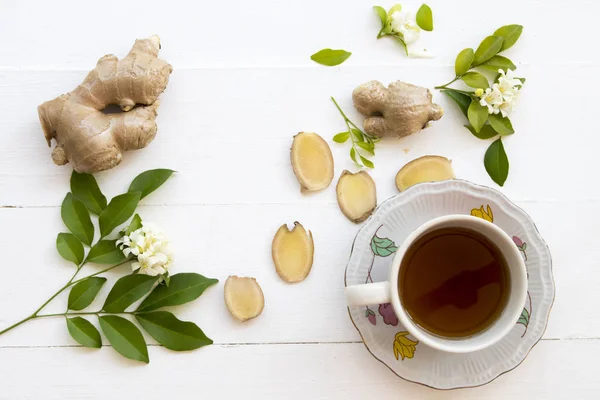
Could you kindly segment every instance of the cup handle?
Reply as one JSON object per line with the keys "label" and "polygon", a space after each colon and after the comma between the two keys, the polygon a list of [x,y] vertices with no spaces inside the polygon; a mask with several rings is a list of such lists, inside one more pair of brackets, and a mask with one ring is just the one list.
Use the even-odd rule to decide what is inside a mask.
{"label": "cup handle", "polygon": [[349,286],[345,287],[345,292],[347,299],[348,306],[360,306],[389,303],[391,299],[389,282],[385,281],[386,282],[380,282]]}

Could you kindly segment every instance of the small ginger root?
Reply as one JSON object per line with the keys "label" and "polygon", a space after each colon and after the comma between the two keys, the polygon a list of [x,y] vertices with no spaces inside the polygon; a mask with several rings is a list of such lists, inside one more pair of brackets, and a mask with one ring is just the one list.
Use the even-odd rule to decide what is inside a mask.
{"label": "small ginger root", "polygon": [[264,308],[264,296],[261,288],[254,278],[248,277],[229,276],[224,285],[224,294],[226,306],[233,317],[243,322],[256,317],[260,315]]}
{"label": "small ginger root", "polygon": [[300,132],[294,138],[291,150],[291,161],[294,172],[301,186],[301,192],[312,191],[317,191],[328,187],[333,180],[334,170],[333,157],[329,146],[325,140],[321,138],[318,134],[310,132]]}
{"label": "small ginger root", "polygon": [[[119,164],[122,159],[122,152],[142,148],[149,144],[156,135],[157,127],[155,121],[158,105],[157,97],[165,90],[172,68],[170,64],[157,58],[160,47],[159,36],[153,36],[147,39],[137,40],[128,55],[122,61],[113,55],[106,55],[99,60],[95,68],[76,89],[38,106],[39,117],[48,146],[54,138],[57,144],[52,153],[52,158],[55,164],[60,165],[71,163],[75,171],[82,173],[93,173],[109,169]],[[103,110],[109,105],[119,105],[123,113],[104,114]]]}
{"label": "small ginger root", "polygon": [[285,281],[289,283],[299,282],[305,279],[309,274],[312,268],[314,253],[314,244],[312,234],[309,230],[308,233],[303,226],[298,222],[294,222],[294,228],[290,231],[286,224],[282,225],[276,233],[272,243],[272,258],[278,275]]}
{"label": "small ginger root", "polygon": [[391,83],[387,88],[381,83],[377,81],[371,81],[357,87],[353,92],[353,101],[358,112],[367,117],[364,122],[364,131],[372,137],[381,138],[385,136],[403,137],[417,132],[426,127],[430,120],[439,120],[443,115],[443,110],[439,105],[432,103],[432,94],[428,89],[399,81]]}
{"label": "small ginger root", "polygon": [[376,186],[374,181],[366,171],[361,171],[354,174],[345,170],[340,177],[336,186],[338,204],[341,211],[349,220],[355,223],[359,223],[365,220],[371,215],[377,204]]}
{"label": "small ginger root", "polygon": [[397,174],[395,179],[398,190],[402,191],[416,184],[424,182],[429,182],[446,180],[456,178],[451,165],[451,161],[444,157],[428,155],[418,158],[408,163],[401,168]]}

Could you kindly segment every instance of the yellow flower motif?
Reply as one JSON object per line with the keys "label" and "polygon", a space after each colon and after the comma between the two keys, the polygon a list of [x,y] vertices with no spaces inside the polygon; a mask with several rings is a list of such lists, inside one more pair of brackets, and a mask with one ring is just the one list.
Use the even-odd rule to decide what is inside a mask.
{"label": "yellow flower motif", "polygon": [[410,333],[406,331],[401,331],[396,334],[393,346],[394,354],[397,361],[400,355],[403,361],[406,358],[413,359],[416,348],[416,345],[420,342],[411,340],[406,336]]}
{"label": "yellow flower motif", "polygon": [[487,211],[485,210],[483,204],[480,209],[475,208],[471,210],[471,215],[476,217],[481,218],[489,222],[493,222],[493,213],[489,205],[487,205]]}

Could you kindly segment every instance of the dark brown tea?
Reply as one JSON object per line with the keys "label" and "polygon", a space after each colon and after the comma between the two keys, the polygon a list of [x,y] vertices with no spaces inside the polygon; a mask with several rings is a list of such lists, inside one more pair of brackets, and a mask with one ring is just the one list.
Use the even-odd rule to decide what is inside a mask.
{"label": "dark brown tea", "polygon": [[510,279],[508,266],[499,249],[484,236],[473,230],[461,228],[443,228],[425,234],[414,242],[405,255],[400,268],[399,289],[400,299],[404,308],[415,323],[424,329],[436,335],[453,338],[470,336],[486,329],[499,317],[507,302],[510,290]]}

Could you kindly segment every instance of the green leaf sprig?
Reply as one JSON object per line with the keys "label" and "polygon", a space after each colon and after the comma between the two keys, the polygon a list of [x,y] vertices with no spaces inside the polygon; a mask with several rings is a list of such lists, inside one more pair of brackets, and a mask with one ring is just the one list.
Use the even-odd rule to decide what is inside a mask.
{"label": "green leaf sprig", "polygon": [[354,163],[361,167],[374,168],[374,163],[367,158],[367,156],[375,156],[375,145],[379,140],[370,136],[362,130],[347,117],[335,99],[332,96],[331,99],[344,119],[346,126],[348,130],[337,134],[332,139],[337,143],[344,143],[350,139],[352,144],[350,151],[350,157]]}
{"label": "green leaf sprig", "polygon": [[[105,337],[115,350],[125,357],[145,363],[149,362],[147,345],[140,329],[123,315],[133,316],[142,328],[159,343],[169,349],[177,351],[192,350],[213,343],[196,324],[177,319],[171,312],[159,310],[164,307],[181,305],[195,300],[209,287],[219,281],[194,273],[182,273],[167,277],[159,284],[158,277],[138,274],[126,275],[117,280],[108,294],[101,309],[96,311],[81,311],[91,306],[107,280],[102,274],[134,260],[126,257],[116,244],[117,239],[142,227],[142,218],[136,213],[126,228],[118,232],[117,237],[109,238],[117,228],[129,220],[137,208],[139,200],[160,187],[175,172],[167,169],[157,169],[144,172],[136,177],[130,185],[128,192],[117,196],[108,202],[92,175],[73,172],[71,179],[71,192],[66,195],[61,207],[61,216],[70,233],[59,233],[56,240],[57,252],[66,260],[76,265],[76,269],[70,280],[30,315],[0,332],[1,335],[33,319],[52,317],[65,317],[67,329],[72,338],[83,347],[102,348],[102,338],[99,331],[85,316],[95,316]],[[66,312],[61,313],[45,314],[39,313],[61,293],[70,288]],[[111,265],[106,268],[81,278],[76,278],[83,266],[89,263]],[[101,237],[94,243],[94,225],[89,213],[97,214]],[[134,311],[126,311],[136,302],[145,298]]]}
{"label": "green leaf sprig", "polygon": [[[401,44],[407,56],[409,55],[408,48],[403,33],[395,30],[392,26],[392,16],[395,12],[399,12],[403,9],[401,4],[395,4],[386,12],[384,8],[380,6],[374,6],[373,8],[381,20],[381,28],[377,36],[377,39],[387,36],[394,38],[397,42]],[[431,8],[426,4],[422,4],[416,15],[416,22],[419,28],[426,31],[433,31],[433,14]]]}
{"label": "green leaf sprig", "polygon": [[[523,31],[523,26],[514,24],[504,26],[496,30],[493,35],[486,37],[480,44],[477,49],[467,48],[461,51],[457,56],[455,62],[455,78],[446,84],[435,87],[450,98],[458,106],[470,123],[464,126],[476,137],[483,140],[487,140],[497,138],[489,147],[484,156],[484,166],[489,175],[498,185],[503,186],[508,176],[509,170],[509,161],[502,142],[502,137],[514,134],[514,129],[508,116],[503,116],[497,113],[492,113],[487,107],[480,104],[482,98],[486,97],[486,91],[490,91],[499,80],[502,74],[498,74],[501,69],[505,75],[509,70],[514,71],[518,67],[508,58],[499,54],[510,48],[516,43]],[[452,83],[461,80],[475,91],[467,91],[449,87]],[[491,86],[487,77],[482,72],[496,73]],[[525,78],[516,78],[521,81],[520,88],[525,82]]]}
{"label": "green leaf sprig", "polygon": [[349,58],[353,54],[344,50],[334,50],[326,48],[312,55],[311,58],[314,61],[320,64],[327,66],[335,66],[339,65]]}

